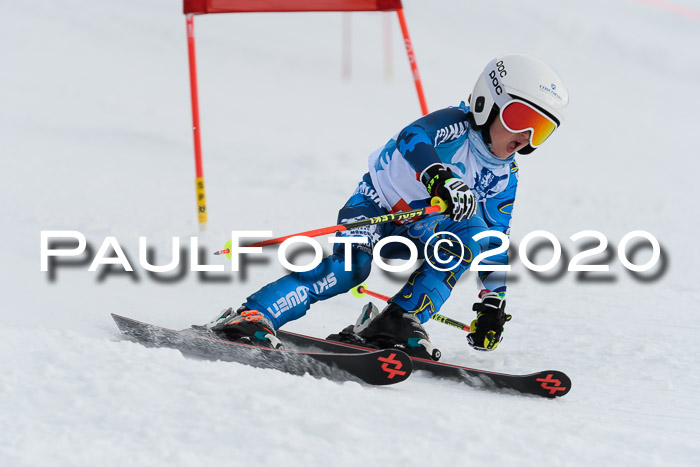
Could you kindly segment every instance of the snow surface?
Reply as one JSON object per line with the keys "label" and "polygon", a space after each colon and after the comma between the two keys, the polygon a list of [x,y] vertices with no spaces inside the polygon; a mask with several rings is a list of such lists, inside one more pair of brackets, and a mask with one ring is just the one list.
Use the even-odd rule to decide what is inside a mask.
{"label": "snow surface", "polygon": [[[111,311],[176,329],[203,322],[284,272],[272,255],[251,263],[244,274],[148,274],[138,263],[138,236],[147,236],[158,264],[168,263],[172,238],[197,236],[206,253],[223,245],[231,230],[272,230],[279,235],[330,225],[366,169],[366,156],[420,113],[397,25],[393,22],[393,76],[384,76],[381,14],[353,14],[353,79],[341,81],[341,13],[213,15],[196,19],[204,159],[210,221],[207,232],[198,232],[195,219],[191,124],[184,18],[177,0],[94,2],[36,0],[0,3],[2,53],[0,133],[2,141],[2,259],[3,312],[0,318],[0,465],[184,465],[596,465],[700,465],[698,266],[700,259],[696,246],[698,185],[693,171],[700,101],[700,31],[696,18],[655,7],[669,3],[617,0],[577,2],[494,0],[424,2],[405,0],[405,10],[431,110],[465,100],[485,63],[495,55],[518,51],[542,57],[558,70],[570,88],[571,102],[565,126],[537,153],[519,158],[522,176],[511,236],[516,246],[527,233],[542,229],[556,234],[569,258],[580,248],[568,236],[583,230],[597,230],[609,237],[611,255],[593,258],[611,264],[609,274],[530,273],[516,260],[507,304],[514,317],[501,348],[488,354],[471,351],[461,332],[433,321],[427,328],[447,361],[490,370],[523,373],[555,367],[570,374],[574,389],[563,399],[550,400],[482,390],[416,375],[398,386],[379,388],[295,376],[228,363],[191,360],[172,350],[146,348],[121,338],[110,318]],[[40,231],[77,230],[86,235],[94,254],[106,236],[115,236],[137,271],[130,274],[105,266],[88,273],[91,256],[50,272],[40,272]],[[323,337],[353,322],[362,303],[348,294],[315,306],[305,319],[289,324],[289,329]],[[636,276],[624,269],[615,255],[618,241],[631,230],[648,230],[662,243],[663,266]],[[468,322],[477,285],[469,273],[442,312]],[[391,295],[406,276],[376,272],[367,281],[372,289]],[[639,248],[632,259],[640,264],[650,257],[649,248]],[[700,1],[676,2],[697,13]],[[545,250],[532,259],[544,264],[549,257]],[[206,254],[209,264],[227,264]]]}

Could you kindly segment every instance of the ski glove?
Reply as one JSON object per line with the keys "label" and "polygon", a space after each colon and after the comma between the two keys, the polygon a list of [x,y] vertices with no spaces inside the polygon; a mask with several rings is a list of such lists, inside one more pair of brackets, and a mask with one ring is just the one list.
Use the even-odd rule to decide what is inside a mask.
{"label": "ski glove", "polygon": [[443,199],[448,205],[448,213],[451,219],[458,222],[464,219],[468,219],[473,216],[477,208],[476,198],[468,186],[460,179],[454,176],[450,168],[448,168],[441,164],[437,163],[430,166],[422,172],[421,179],[431,196],[437,196]]}
{"label": "ski glove", "polygon": [[470,332],[467,336],[467,340],[470,346],[477,350],[486,351],[491,351],[496,349],[503,337],[504,324],[513,317],[505,313],[505,300],[497,293],[484,289],[480,293],[481,302],[478,302],[473,305],[473,310],[477,312],[477,318],[473,320],[470,326]]}

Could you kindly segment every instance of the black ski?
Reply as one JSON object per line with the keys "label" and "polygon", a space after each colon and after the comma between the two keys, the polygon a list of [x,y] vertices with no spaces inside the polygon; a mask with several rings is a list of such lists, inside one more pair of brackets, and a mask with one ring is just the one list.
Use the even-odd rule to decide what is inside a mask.
{"label": "black ski", "polygon": [[[564,396],[568,393],[571,387],[571,380],[565,373],[555,370],[545,371],[524,375],[506,374],[471,368],[414,357],[410,357],[415,371],[422,371],[438,377],[466,383],[471,386],[487,388],[506,388],[522,393],[552,398]],[[278,330],[277,335],[283,342],[301,349],[316,349],[326,352],[335,352],[360,353],[373,350],[369,348]]]}
{"label": "black ski", "polygon": [[388,349],[378,351],[371,349],[360,352],[329,353],[267,348],[219,339],[212,335],[205,335],[194,330],[177,331],[145,323],[118,315],[112,314],[114,320],[121,331],[145,346],[174,348],[185,354],[211,360],[231,361],[262,368],[270,368],[296,375],[309,374],[315,377],[341,381],[353,380],[375,385],[388,385],[403,381],[410,376],[412,369],[412,361],[406,354],[398,350]]}

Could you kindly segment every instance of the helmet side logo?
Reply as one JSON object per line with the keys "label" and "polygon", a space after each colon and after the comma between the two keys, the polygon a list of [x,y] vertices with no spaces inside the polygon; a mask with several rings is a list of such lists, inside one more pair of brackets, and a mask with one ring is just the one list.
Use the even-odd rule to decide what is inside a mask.
{"label": "helmet side logo", "polygon": [[489,74],[489,78],[491,78],[491,84],[493,89],[497,95],[501,95],[503,92],[503,90],[499,80],[496,75],[496,71],[492,70]]}
{"label": "helmet side logo", "polygon": [[503,59],[496,62],[491,62],[493,68],[489,72],[487,80],[491,86],[491,94],[498,105],[499,104],[503,105],[502,99],[497,99],[498,96],[506,95],[506,91],[500,79],[508,75],[505,65],[503,63]]}
{"label": "helmet side logo", "polygon": [[563,102],[563,98],[560,94],[556,92],[557,86],[555,83],[550,83],[550,85],[549,86],[541,84],[539,86],[539,91],[550,96],[554,98],[560,102]]}

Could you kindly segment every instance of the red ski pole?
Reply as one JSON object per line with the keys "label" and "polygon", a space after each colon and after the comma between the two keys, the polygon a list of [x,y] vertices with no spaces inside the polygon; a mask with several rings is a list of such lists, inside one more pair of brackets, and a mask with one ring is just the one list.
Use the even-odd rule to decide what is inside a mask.
{"label": "red ski pole", "polygon": [[[354,296],[361,299],[364,295],[368,295],[384,301],[388,301],[390,297],[378,293],[367,289],[366,288],[364,283],[350,290]],[[431,315],[431,319],[435,320],[467,332],[471,332],[470,326],[442,315],[436,313],[436,314]]]}
{"label": "red ski pole", "polygon": [[[257,242],[246,246],[247,247],[262,247],[270,245],[279,244],[292,237],[298,236],[313,237],[325,235],[349,230],[355,228],[370,225],[374,225],[396,221],[401,221],[411,219],[429,214],[444,212],[447,207],[446,203],[439,197],[433,197],[431,200],[431,206],[420,208],[414,210],[398,212],[370,218],[303,232]],[[215,255],[223,254],[230,258],[231,251],[230,246],[230,242],[226,242],[225,249],[214,252]]]}

